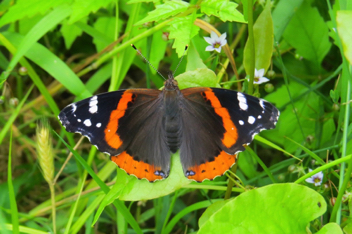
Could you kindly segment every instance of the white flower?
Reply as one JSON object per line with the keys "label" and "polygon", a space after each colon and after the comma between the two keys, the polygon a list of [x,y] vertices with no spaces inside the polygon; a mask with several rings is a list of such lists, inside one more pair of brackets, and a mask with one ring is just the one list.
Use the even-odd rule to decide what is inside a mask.
{"label": "white flower", "polygon": [[259,70],[255,69],[254,82],[252,83],[257,84],[261,84],[269,81],[269,79],[265,77],[264,78],[265,68],[264,70],[263,68]]}
{"label": "white flower", "polygon": [[[322,184],[323,176],[324,176],[323,172],[320,171],[304,181],[308,182],[306,183],[311,183],[315,185],[316,186],[320,186]],[[313,170],[309,168],[309,172],[313,171]]]}
{"label": "white flower", "polygon": [[224,33],[219,37],[216,33],[212,31],[211,33],[211,37],[204,37],[204,38],[208,44],[209,43],[210,45],[206,47],[206,51],[211,51],[216,50],[219,54],[221,51],[221,47],[227,44],[226,36],[226,32]]}

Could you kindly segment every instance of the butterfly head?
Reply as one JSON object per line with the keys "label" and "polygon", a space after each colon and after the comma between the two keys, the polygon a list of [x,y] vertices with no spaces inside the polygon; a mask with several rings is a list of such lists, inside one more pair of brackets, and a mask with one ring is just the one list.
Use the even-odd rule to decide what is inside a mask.
{"label": "butterfly head", "polygon": [[164,83],[164,90],[169,91],[179,90],[178,83],[174,78],[172,73],[170,73],[168,74],[168,78]]}

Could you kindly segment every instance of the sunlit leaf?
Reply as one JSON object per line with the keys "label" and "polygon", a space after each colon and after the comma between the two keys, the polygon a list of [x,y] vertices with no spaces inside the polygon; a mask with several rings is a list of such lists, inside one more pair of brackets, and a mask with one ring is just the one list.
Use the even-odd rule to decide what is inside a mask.
{"label": "sunlit leaf", "polygon": [[175,15],[179,13],[183,12],[188,8],[189,4],[189,3],[179,0],[175,0],[173,1],[167,1],[163,4],[159,5],[156,6],[156,9],[150,12],[147,17],[137,22],[136,25],[139,25],[147,22],[156,21],[162,20]]}
{"label": "sunlit leaf", "polygon": [[237,3],[231,2],[228,0],[205,0],[201,2],[201,11],[209,16],[213,15],[220,18],[221,20],[225,22],[227,21],[246,22],[244,19],[243,15],[236,9],[238,5]]}

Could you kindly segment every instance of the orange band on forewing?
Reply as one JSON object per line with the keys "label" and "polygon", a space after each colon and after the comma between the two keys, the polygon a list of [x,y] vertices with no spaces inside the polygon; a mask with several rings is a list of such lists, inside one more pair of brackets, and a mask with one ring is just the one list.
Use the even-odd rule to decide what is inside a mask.
{"label": "orange band on forewing", "polygon": [[104,131],[105,135],[105,140],[109,146],[115,149],[117,149],[122,145],[122,141],[117,133],[119,119],[125,115],[125,111],[128,107],[128,103],[132,101],[133,92],[132,94],[127,91],[126,90],[119,101],[117,108],[111,112],[109,122],[106,127]]}
{"label": "orange band on forewing", "polygon": [[212,180],[213,179],[217,176],[219,176],[223,175],[226,171],[230,169],[232,165],[237,162],[236,161],[237,155],[230,155],[223,151],[222,150],[220,154],[219,155],[215,157],[214,161],[208,162],[205,163],[198,166],[191,167],[186,170],[191,171],[195,173],[193,176],[189,176],[186,178],[191,179],[192,179],[198,182],[201,182],[206,179]]}
{"label": "orange band on forewing", "polygon": [[222,141],[224,145],[228,148],[232,147],[236,142],[238,137],[237,129],[233,122],[232,121],[228,111],[226,108],[222,107],[220,101],[212,91],[205,91],[206,98],[210,101],[212,106],[214,109],[215,113],[221,117],[223,122],[223,125],[226,131],[224,134]]}
{"label": "orange band on forewing", "polygon": [[154,172],[162,169],[159,167],[155,167],[152,165],[139,161],[134,160],[132,156],[125,151],[120,154],[116,156],[112,156],[110,157],[112,161],[116,163],[118,166],[129,174],[134,175],[139,179],[143,179],[144,178],[148,180],[148,181],[152,181],[164,179],[162,176],[158,176],[154,174]]}

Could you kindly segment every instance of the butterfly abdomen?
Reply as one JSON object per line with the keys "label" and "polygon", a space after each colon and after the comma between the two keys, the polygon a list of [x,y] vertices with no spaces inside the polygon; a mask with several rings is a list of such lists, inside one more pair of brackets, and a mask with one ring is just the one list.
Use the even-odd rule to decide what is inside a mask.
{"label": "butterfly abdomen", "polygon": [[170,117],[166,116],[165,119],[165,125],[167,144],[171,152],[174,153],[179,149],[180,145],[180,138],[181,134],[180,133],[180,121],[179,117]]}
{"label": "butterfly abdomen", "polygon": [[171,89],[169,90],[164,91],[164,124],[165,128],[167,145],[168,145],[171,152],[174,153],[179,149],[180,145],[181,132],[180,129],[181,125],[179,101],[178,99],[179,95],[181,95],[179,90],[176,89],[174,90]]}

